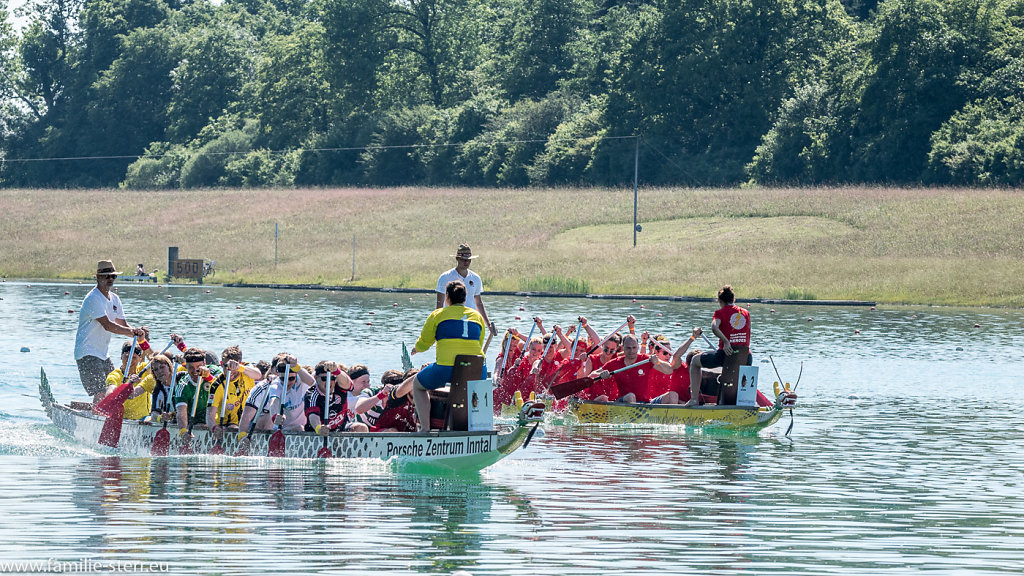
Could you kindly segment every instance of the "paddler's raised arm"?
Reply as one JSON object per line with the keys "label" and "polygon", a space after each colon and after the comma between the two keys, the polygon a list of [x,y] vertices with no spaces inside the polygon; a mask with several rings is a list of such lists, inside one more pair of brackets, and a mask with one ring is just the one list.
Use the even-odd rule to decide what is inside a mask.
{"label": "paddler's raised arm", "polygon": [[414,345],[410,355],[427,351],[436,341],[436,331],[438,323],[438,319],[443,309],[437,309],[429,315],[421,331],[421,335]]}
{"label": "paddler's raised arm", "polygon": [[702,334],[702,328],[698,327],[693,328],[691,337],[680,346],[676,351],[673,356],[671,365],[673,370],[682,367],[682,359],[695,339]]}
{"label": "paddler's raised arm", "polygon": [[584,316],[579,316],[578,320],[586,331],[589,339],[589,343],[587,347],[588,350],[598,345],[601,341],[601,337],[597,333],[590,325],[586,317]]}

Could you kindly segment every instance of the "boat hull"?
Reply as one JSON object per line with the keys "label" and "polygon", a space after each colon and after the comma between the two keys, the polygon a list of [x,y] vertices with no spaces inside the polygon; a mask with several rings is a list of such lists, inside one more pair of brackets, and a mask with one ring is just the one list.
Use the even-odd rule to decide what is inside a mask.
{"label": "boat hull", "polygon": [[[458,470],[478,470],[491,465],[523,446],[530,434],[529,424],[541,421],[543,416],[535,412],[532,416],[525,416],[514,424],[496,430],[416,433],[393,432],[387,433],[342,433],[329,436],[327,441],[334,458],[355,458],[376,459],[403,464],[428,464]],[[44,373],[41,373],[40,397],[47,414],[58,428],[84,445],[107,450],[99,441],[105,417],[54,402]],[[124,419],[116,451],[122,455],[150,456],[155,436],[162,426]],[[308,432],[290,432],[285,434],[285,458],[315,458],[324,444],[324,437]],[[204,426],[196,425],[193,430],[192,451],[197,454],[208,453],[218,443]],[[262,456],[267,454],[271,432],[254,432],[248,440],[248,455]],[[177,426],[167,426],[171,436],[169,454],[178,454],[183,443]],[[237,452],[239,443],[234,434],[224,434],[222,445],[225,454],[231,455]]]}
{"label": "boat hull", "polygon": [[573,398],[570,403],[569,409],[579,422],[585,424],[649,424],[672,425],[753,431],[760,430],[777,422],[782,414],[782,408],[778,405],[766,408],[731,406],[713,406],[685,407],[677,405],[634,404],[586,401]]}

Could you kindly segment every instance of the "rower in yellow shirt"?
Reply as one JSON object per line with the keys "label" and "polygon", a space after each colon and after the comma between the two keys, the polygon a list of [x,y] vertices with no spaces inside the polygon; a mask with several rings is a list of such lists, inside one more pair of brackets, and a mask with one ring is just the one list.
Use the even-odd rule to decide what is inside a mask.
{"label": "rower in yellow shirt", "polygon": [[[140,374],[146,367],[146,363],[141,361],[141,355],[137,349],[131,360],[131,365],[128,369],[129,376],[128,381],[133,387],[132,393],[124,403],[124,419],[132,419],[136,420],[144,418],[150,414],[151,404],[151,396],[156,383],[149,371],[147,369],[144,374]],[[131,353],[132,341],[127,341],[122,345],[121,366],[115,369],[107,375],[106,380],[107,390],[119,386],[124,380],[125,368]]]}
{"label": "rower in yellow shirt", "polygon": [[[221,366],[225,372],[213,382],[214,389],[212,400],[206,410],[206,424],[218,436],[221,432],[218,428],[222,426],[237,430],[240,414],[246,398],[253,387],[256,380],[263,377],[259,370],[242,362],[242,352],[238,346],[232,346],[223,350],[221,358]],[[221,422],[221,409],[225,399],[225,390],[227,398],[227,405],[224,410],[223,422]],[[230,374],[230,382],[225,386],[226,374]]]}

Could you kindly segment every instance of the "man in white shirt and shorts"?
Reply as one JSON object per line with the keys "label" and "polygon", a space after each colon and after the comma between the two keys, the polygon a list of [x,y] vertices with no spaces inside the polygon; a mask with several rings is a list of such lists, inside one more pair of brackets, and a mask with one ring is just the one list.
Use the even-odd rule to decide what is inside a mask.
{"label": "man in white shirt and shorts", "polygon": [[494,324],[489,321],[481,296],[483,289],[482,280],[477,274],[469,270],[472,259],[477,258],[472,253],[471,248],[465,244],[461,244],[458,248],[456,255],[456,267],[440,275],[436,288],[437,298],[436,308],[441,308],[445,306],[446,288],[450,281],[459,281],[465,285],[467,294],[464,305],[479,312],[492,336],[496,331]]}
{"label": "man in white shirt and shorts", "polygon": [[88,394],[93,395],[94,403],[102,399],[106,392],[106,376],[115,369],[107,353],[112,333],[128,337],[138,336],[143,338],[147,332],[145,327],[134,328],[128,325],[121,302],[117,294],[111,291],[114,281],[119,273],[110,260],[102,260],[98,262],[96,275],[97,285],[86,296],[81,307],[75,345],[75,357],[83,386]]}

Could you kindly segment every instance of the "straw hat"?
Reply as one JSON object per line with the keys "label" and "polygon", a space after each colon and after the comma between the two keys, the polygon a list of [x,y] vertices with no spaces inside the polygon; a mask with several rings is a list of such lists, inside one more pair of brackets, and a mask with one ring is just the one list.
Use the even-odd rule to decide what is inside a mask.
{"label": "straw hat", "polygon": [[93,276],[108,275],[114,275],[121,274],[121,272],[117,271],[111,260],[101,260],[98,261],[96,274]]}
{"label": "straw hat", "polygon": [[468,259],[470,260],[476,258],[477,256],[472,255],[471,247],[465,244],[460,244],[456,254],[451,257],[463,259]]}

